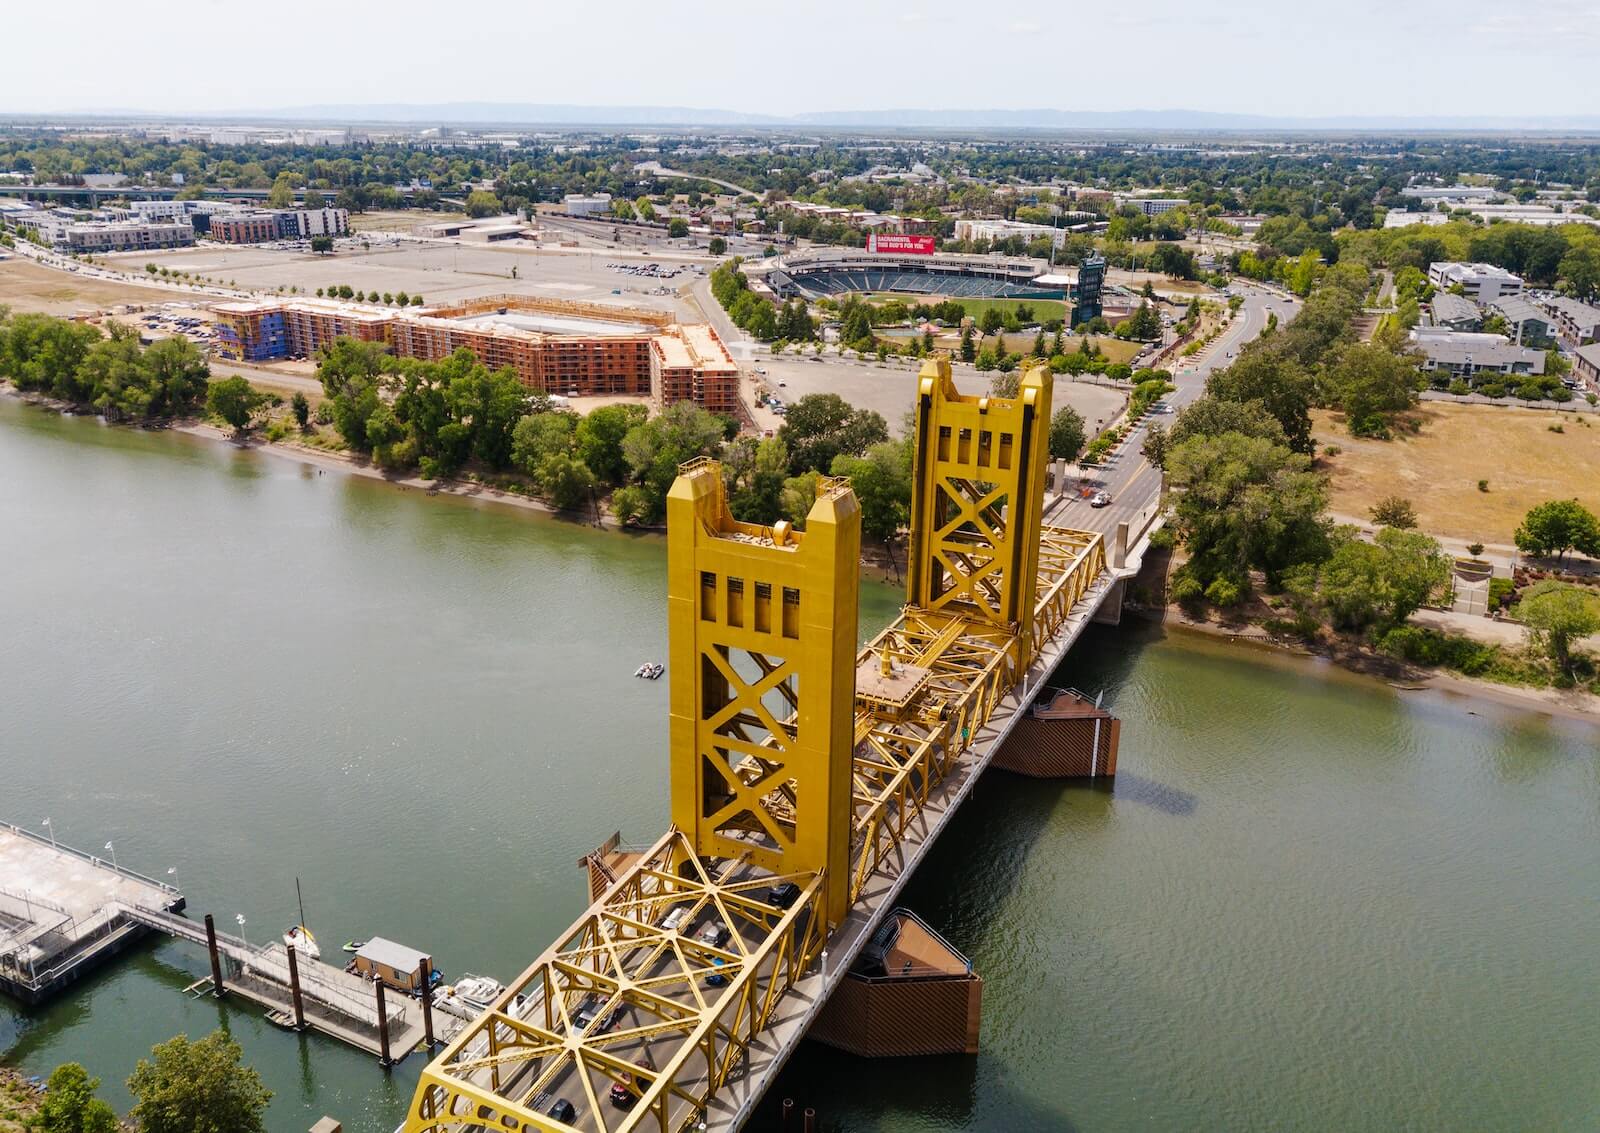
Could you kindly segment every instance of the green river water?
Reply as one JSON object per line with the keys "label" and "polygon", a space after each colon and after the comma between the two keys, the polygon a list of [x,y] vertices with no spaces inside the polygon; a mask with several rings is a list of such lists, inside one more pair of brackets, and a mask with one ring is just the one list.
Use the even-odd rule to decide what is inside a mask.
{"label": "green river water", "polygon": [[[904,900],[969,955],[986,981],[981,1055],[866,1064],[807,1044],[771,1092],[818,1108],[824,1129],[918,1133],[948,1130],[1596,1130],[1600,1121],[1600,731],[1434,693],[1401,692],[1309,662],[1127,626],[1091,632],[1056,679],[1106,694],[1124,722],[1119,780],[1108,791],[989,775],[910,884]],[[295,921],[295,877],[304,885],[307,919],[325,943],[380,934],[432,951],[445,971],[514,976],[586,903],[578,857],[615,829],[640,842],[666,823],[666,683],[634,680],[636,665],[665,656],[663,542],[395,488],[209,442],[61,418],[0,398],[0,817],[36,828],[48,814],[62,840],[90,850],[114,839],[122,864],[159,876],[172,867],[191,907],[262,941]],[[123,1079],[154,1041],[226,1027],[273,1089],[272,1133],[299,1133],[327,1112],[353,1133],[390,1133],[409,1099],[421,1058],[385,1074],[370,1058],[326,1040],[285,1035],[247,1007],[184,997],[206,960],[189,946],[161,940],[139,948],[47,1008],[28,1013],[0,1000],[0,1061],[41,1073],[68,1058],[85,1062],[124,1109]],[[863,589],[863,635],[893,616],[899,594],[876,584]]]}

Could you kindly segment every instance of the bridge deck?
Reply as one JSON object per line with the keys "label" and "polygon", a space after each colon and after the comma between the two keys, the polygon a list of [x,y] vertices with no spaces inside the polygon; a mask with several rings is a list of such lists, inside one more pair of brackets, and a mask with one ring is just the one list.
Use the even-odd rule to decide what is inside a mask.
{"label": "bridge deck", "polygon": [[[1043,535],[1035,623],[1042,642],[1027,652],[1003,626],[910,610],[860,655],[864,666],[880,655],[927,673],[910,709],[858,699],[851,913],[825,940],[820,912],[821,874],[775,877],[744,859],[700,859],[680,833],[670,831],[635,864],[473,1024],[461,1032],[425,1072],[403,1130],[413,1133],[500,1124],[508,1128],[611,1131],[647,1128],[677,1131],[700,1119],[715,1129],[738,1128],[813,1018],[1050,672],[1087,625],[1110,586],[1099,535],[1048,529]],[[790,906],[769,899],[769,887],[788,881],[797,889]],[[615,1107],[611,1088],[625,1089],[632,1100]],[[1017,652],[1034,654],[1025,671],[1015,671]]]}

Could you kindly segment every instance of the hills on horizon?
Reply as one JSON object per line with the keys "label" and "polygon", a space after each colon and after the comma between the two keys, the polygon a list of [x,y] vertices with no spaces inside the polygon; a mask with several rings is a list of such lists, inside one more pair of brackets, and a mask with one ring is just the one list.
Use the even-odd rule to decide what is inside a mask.
{"label": "hills on horizon", "polygon": [[[770,115],[719,109],[660,106],[605,106],[562,104],[459,102],[447,103],[318,104],[296,107],[190,115],[119,110],[76,112],[55,117],[82,117],[93,114],[180,120],[483,126],[620,126],[801,128],[967,130],[1038,130],[1315,131],[1521,131],[1600,131],[1600,115],[1418,116],[1357,116],[1295,117],[1181,109],[1104,111],[1082,111],[1051,109],[899,109],[813,112],[790,115]],[[49,114],[11,116],[16,118],[49,119]]]}

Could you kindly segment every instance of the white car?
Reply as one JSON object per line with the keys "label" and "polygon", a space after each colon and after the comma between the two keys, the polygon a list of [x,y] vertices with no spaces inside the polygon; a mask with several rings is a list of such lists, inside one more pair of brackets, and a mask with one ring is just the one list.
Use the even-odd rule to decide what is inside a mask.
{"label": "white car", "polygon": [[1102,508],[1108,506],[1112,501],[1110,495],[1104,491],[1097,492],[1090,500],[1091,507],[1098,508]]}

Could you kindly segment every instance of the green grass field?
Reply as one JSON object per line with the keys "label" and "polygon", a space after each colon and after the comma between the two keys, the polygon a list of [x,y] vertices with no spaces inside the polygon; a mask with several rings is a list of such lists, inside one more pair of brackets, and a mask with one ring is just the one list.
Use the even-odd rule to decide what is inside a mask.
{"label": "green grass field", "polygon": [[[955,298],[954,302],[961,304],[967,316],[976,319],[980,318],[987,309],[994,308],[1004,313],[1015,311],[1019,304],[1032,307],[1035,321],[1045,321],[1058,318],[1064,319],[1067,313],[1064,300],[1038,299],[989,299]],[[934,295],[910,295],[899,293],[859,293],[864,300],[878,305],[893,300],[901,301],[909,307],[919,303],[933,304],[944,301],[949,297]]]}

